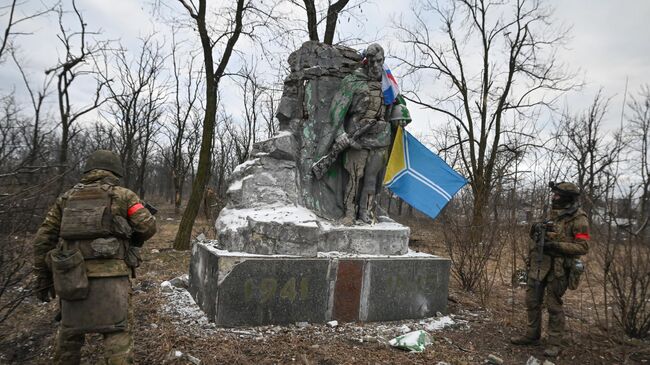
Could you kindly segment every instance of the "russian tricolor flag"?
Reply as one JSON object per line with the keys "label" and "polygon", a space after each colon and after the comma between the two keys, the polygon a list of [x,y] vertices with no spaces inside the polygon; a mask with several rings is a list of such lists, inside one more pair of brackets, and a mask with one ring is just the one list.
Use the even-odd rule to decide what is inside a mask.
{"label": "russian tricolor flag", "polygon": [[384,97],[384,102],[387,106],[393,104],[396,98],[400,94],[398,84],[396,80],[392,74],[389,68],[384,64],[383,66],[384,70],[382,77],[382,89]]}

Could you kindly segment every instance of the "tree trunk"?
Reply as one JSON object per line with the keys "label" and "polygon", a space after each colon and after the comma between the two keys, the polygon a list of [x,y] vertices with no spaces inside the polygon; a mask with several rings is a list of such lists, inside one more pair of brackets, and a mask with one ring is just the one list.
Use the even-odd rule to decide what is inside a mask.
{"label": "tree trunk", "polygon": [[350,0],[339,0],[329,6],[327,15],[325,35],[324,36],[324,43],[327,44],[332,45],[339,13],[340,13]]}
{"label": "tree trunk", "polygon": [[206,0],[199,0],[199,11],[196,17],[197,26],[201,41],[204,58],[206,82],[206,108],[204,117],[201,146],[199,153],[199,161],[195,179],[192,184],[192,188],[188,202],[183,214],[173,246],[176,250],[186,250],[190,248],[190,241],[193,225],[198,213],[203,195],[210,176],[213,144],[216,117],[217,93],[219,82],[224,73],[225,69],[241,31],[244,5],[244,0],[238,0],[235,19],[235,27],[231,36],[228,40],[218,67],[215,73],[212,52],[212,43],[206,25]]}

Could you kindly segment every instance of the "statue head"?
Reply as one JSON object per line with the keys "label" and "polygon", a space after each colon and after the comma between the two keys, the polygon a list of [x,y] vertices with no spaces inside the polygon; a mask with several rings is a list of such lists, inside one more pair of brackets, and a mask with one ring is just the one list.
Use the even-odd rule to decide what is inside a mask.
{"label": "statue head", "polygon": [[373,43],[366,49],[365,54],[366,62],[365,66],[369,77],[374,80],[381,81],[383,70],[383,66],[385,58],[383,48],[379,44]]}

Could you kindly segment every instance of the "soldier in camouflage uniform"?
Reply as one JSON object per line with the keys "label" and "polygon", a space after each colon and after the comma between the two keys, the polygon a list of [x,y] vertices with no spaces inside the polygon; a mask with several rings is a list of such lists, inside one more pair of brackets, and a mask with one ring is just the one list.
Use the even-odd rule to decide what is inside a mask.
{"label": "soldier in camouflage uniform", "polygon": [[112,151],[98,150],[89,156],[80,183],[60,196],[48,213],[34,240],[34,269],[37,276],[37,297],[44,302],[54,296],[54,287],[60,300],[61,320],[57,338],[54,363],[59,364],[79,364],[81,351],[86,333],[103,333],[106,364],[133,364],[133,354],[131,292],[129,274],[139,263],[135,246],[139,246],[156,232],[155,219],[134,192],[118,185],[123,172],[119,158]]}
{"label": "soldier in camouflage uniform", "polygon": [[541,336],[542,316],[542,306],[545,296],[548,313],[548,345],[544,352],[546,356],[552,357],[557,356],[563,343],[563,337],[565,326],[565,317],[562,305],[562,297],[567,289],[576,289],[582,269],[582,262],[577,259],[588,252],[589,246],[589,224],[585,212],[580,208],[579,199],[580,191],[576,185],[566,182],[550,185],[553,193],[551,218],[548,222],[538,224],[544,226],[532,227],[531,232],[531,238],[535,231],[539,232],[539,228],[543,227],[545,233],[542,258],[540,258],[537,244],[542,241],[531,242],[528,260],[526,299],[527,317],[527,332],[522,336],[511,338],[511,343],[519,345],[531,345],[538,344]]}
{"label": "soldier in camouflage uniform", "polygon": [[[383,101],[381,82],[383,72],[384,54],[383,48],[377,44],[372,44],[366,49],[364,65],[343,79],[339,90],[333,99],[330,111],[330,118],[333,123],[342,126],[339,130],[336,143],[349,144],[350,148],[346,150],[343,157],[344,167],[348,174],[348,178],[343,199],[345,211],[344,224],[351,225],[357,218],[366,223],[371,222],[376,204],[375,199],[381,188],[381,184],[391,138],[390,124],[385,121],[386,108]],[[356,141],[349,140],[348,136],[368,123],[375,124]]]}

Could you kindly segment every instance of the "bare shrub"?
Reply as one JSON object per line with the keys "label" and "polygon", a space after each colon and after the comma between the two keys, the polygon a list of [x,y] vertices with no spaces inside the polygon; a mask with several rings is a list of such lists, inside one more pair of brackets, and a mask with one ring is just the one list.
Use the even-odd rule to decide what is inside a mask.
{"label": "bare shrub", "polygon": [[613,254],[606,282],[610,284],[610,292],[613,299],[614,317],[627,335],[634,338],[647,338],[650,333],[650,248],[639,239],[631,236],[630,239],[623,241],[613,249]]}

